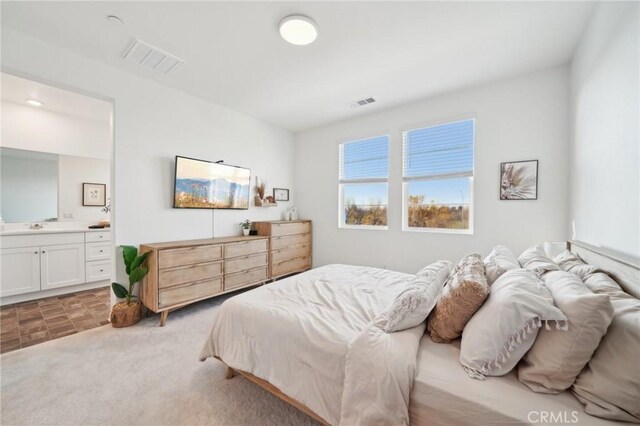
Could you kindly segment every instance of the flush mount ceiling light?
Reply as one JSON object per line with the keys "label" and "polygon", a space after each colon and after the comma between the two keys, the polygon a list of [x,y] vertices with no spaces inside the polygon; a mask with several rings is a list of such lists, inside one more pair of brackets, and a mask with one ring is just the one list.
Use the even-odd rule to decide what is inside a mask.
{"label": "flush mount ceiling light", "polygon": [[121,18],[115,15],[109,15],[108,14],[107,19],[110,23],[122,25],[124,22]]}
{"label": "flush mount ceiling light", "polygon": [[27,99],[26,102],[28,104],[35,107],[40,107],[44,105],[44,103],[35,99]]}
{"label": "flush mount ceiling light", "polygon": [[302,15],[291,15],[286,17],[280,22],[279,29],[280,34],[285,41],[295,45],[307,45],[313,42],[317,38],[318,30],[316,23],[311,19]]}

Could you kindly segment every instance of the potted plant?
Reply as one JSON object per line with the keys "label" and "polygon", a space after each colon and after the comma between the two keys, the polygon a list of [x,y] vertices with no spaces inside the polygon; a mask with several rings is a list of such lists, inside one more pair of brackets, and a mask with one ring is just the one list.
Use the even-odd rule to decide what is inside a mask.
{"label": "potted plant", "polygon": [[148,272],[148,268],[144,264],[150,252],[138,256],[138,248],[131,246],[121,246],[127,275],[129,276],[129,284],[128,289],[124,286],[118,283],[112,283],[112,288],[115,295],[121,299],[125,299],[125,301],[117,303],[112,307],[110,318],[112,326],[118,328],[132,326],[141,320],[141,302],[131,300],[137,297],[132,293],[136,283],[142,280]]}
{"label": "potted plant", "polygon": [[244,220],[244,221],[239,224],[239,225],[241,228],[244,236],[248,236],[250,234],[251,222],[247,219]]}

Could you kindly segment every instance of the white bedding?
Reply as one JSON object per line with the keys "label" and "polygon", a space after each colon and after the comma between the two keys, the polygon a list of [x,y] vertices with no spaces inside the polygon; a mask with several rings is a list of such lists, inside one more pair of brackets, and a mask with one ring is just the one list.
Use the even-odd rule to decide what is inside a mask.
{"label": "white bedding", "polygon": [[230,367],[248,372],[271,383],[287,395],[304,404],[331,424],[409,424],[408,406],[411,389],[416,370],[416,357],[419,341],[424,331],[424,324],[404,331],[388,334],[372,324],[372,320],[403,290],[413,275],[373,268],[342,265],[328,265],[241,294],[225,301],[219,310],[210,334],[201,353],[201,360],[217,355]]}

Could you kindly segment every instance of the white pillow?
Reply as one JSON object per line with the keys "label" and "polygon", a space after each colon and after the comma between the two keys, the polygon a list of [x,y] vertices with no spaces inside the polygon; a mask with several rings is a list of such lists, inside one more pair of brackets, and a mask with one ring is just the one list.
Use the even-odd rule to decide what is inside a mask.
{"label": "white pillow", "polygon": [[522,268],[533,271],[540,277],[546,272],[560,270],[560,267],[547,257],[546,253],[541,245],[537,245],[526,250],[517,258]]}
{"label": "white pillow", "polygon": [[484,259],[486,282],[490,285],[505,272],[512,269],[516,269],[520,268],[518,261],[511,251],[504,246],[499,245],[494,247],[488,256]]}
{"label": "white pillow", "polygon": [[374,323],[388,333],[404,330],[414,327],[425,321],[434,306],[451,270],[451,262],[444,260],[440,260],[420,270],[412,280],[406,289],[402,291],[386,309],[374,319]]}
{"label": "white pillow", "polygon": [[554,327],[566,328],[566,316],[554,306],[552,297],[540,279],[531,270],[515,269],[506,272],[492,284],[489,297],[467,324],[462,335],[460,361],[470,377],[480,379],[486,376],[500,376],[506,374],[514,368],[518,362],[534,343],[538,330],[544,324],[549,327],[549,321],[555,321]]}
{"label": "white pillow", "polygon": [[550,271],[543,276],[544,283],[550,291],[556,305],[568,318],[568,330],[563,332],[553,328],[549,330],[541,329],[533,346],[525,356],[518,368],[518,379],[535,392],[556,394],[562,392],[570,387],[587,363],[605,335],[613,317],[613,308],[608,296],[603,294],[595,294],[574,274],[564,271]]}
{"label": "white pillow", "polygon": [[565,251],[554,257],[553,261],[563,270],[575,274],[583,280],[589,275],[596,272],[602,272],[602,270],[595,266],[586,264],[575,254],[566,249]]}

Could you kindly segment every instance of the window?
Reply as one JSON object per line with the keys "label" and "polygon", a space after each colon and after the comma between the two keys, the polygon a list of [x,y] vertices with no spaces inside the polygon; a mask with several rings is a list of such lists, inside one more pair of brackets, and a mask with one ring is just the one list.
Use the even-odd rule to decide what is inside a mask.
{"label": "window", "polygon": [[436,230],[452,232],[471,233],[473,228],[472,202],[474,159],[474,119],[461,121],[406,131],[403,134],[403,230]]}
{"label": "window", "polygon": [[387,229],[388,172],[388,163],[389,141],[388,135],[373,138],[344,143],[339,146],[339,227],[358,227],[376,229]]}

